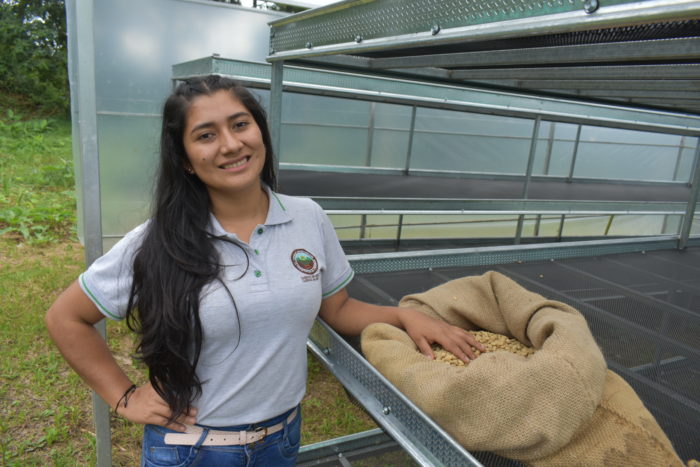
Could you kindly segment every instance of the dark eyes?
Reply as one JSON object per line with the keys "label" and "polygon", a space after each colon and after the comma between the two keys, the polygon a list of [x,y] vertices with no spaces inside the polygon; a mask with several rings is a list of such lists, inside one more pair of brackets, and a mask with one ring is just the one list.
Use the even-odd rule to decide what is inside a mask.
{"label": "dark eyes", "polygon": [[[233,131],[239,131],[244,129],[250,125],[250,121],[247,120],[235,121],[231,126]],[[211,131],[207,131],[197,136],[195,140],[202,141],[208,141],[213,139],[216,135],[216,133]]]}

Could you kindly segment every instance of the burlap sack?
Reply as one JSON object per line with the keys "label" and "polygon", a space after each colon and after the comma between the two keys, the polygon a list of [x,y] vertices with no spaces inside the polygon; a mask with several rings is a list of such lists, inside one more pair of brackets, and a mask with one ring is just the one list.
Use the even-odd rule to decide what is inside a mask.
{"label": "burlap sack", "polygon": [[606,372],[605,361],[580,313],[563,303],[548,300],[523,288],[505,276],[496,272],[489,272],[485,275],[454,280],[423,293],[404,297],[399,306],[411,307],[466,329],[481,329],[510,336],[538,351],[528,358],[505,352],[484,353],[464,368],[433,361],[419,353],[411,338],[400,329],[384,324],[367,326],[361,337],[362,350],[368,360],[401,391],[437,422],[467,449],[491,451],[506,457],[525,461],[544,457],[562,449],[593,415],[601,399]]}
{"label": "burlap sack", "polygon": [[602,466],[608,467],[647,466],[664,467],[685,465],[676,454],[672,445],[652,415],[645,407],[631,386],[620,376],[608,369],[601,402],[592,418],[578,431],[570,442],[562,449],[549,456],[530,462],[533,467],[555,467],[564,466],[579,467]]}
{"label": "burlap sack", "polygon": [[372,364],[468,450],[489,451],[539,467],[570,466],[630,466],[634,465],[675,466],[682,465],[670,442],[633,390],[622,378],[609,371],[583,317],[574,309],[562,303],[548,300],[523,288],[505,276],[495,272],[489,272],[481,276],[457,279],[423,293],[404,297],[399,306],[411,307],[466,329],[482,329],[514,337],[524,344],[538,349],[535,354],[527,358],[506,352],[484,353],[466,367],[457,367],[430,360],[420,354],[410,337],[403,331],[385,324],[370,325],[362,334],[362,351]]}

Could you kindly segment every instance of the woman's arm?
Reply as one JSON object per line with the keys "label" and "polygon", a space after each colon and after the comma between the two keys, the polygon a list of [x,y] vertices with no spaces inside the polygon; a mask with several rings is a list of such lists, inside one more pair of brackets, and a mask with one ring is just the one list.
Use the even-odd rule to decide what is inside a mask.
{"label": "woman's arm", "polygon": [[187,417],[181,417],[177,422],[167,425],[171,412],[168,406],[149,384],[139,387],[130,395],[127,406],[120,400],[132,383],[117,363],[107,345],[93,325],[104,318],[92,301],[87,297],[78,284],[74,281],[58,298],[46,313],[45,320],[50,336],[67,362],[96,393],[111,407],[121,402],[117,410],[120,415],[134,422],[163,425],[178,431],[184,431],[183,423],[194,424],[194,411]]}
{"label": "woman's arm", "polygon": [[321,301],[320,317],[335,330],[345,335],[359,335],[365,327],[372,323],[383,322],[404,329],[414,341],[424,355],[434,358],[430,344],[438,344],[464,361],[476,359],[472,346],[482,351],[486,349],[471,334],[463,329],[430,317],[414,309],[374,305],[350,298],[344,289]]}

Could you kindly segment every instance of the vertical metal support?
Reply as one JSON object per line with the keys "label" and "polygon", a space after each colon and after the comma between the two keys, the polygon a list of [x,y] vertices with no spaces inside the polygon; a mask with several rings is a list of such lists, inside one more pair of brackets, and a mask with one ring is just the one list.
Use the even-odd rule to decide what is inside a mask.
{"label": "vertical metal support", "polygon": [[415,127],[417,107],[416,106],[412,106],[411,120],[410,125],[408,140],[408,145],[406,159],[404,174],[409,175],[412,152],[413,142],[415,131]]}
{"label": "vertical metal support", "polygon": [[685,136],[681,136],[680,142],[675,164],[672,181],[676,181],[677,179],[679,174],[680,164],[685,143]]}
{"label": "vertical metal support", "polygon": [[[523,186],[522,199],[528,199],[528,193],[530,181],[531,181],[535,155],[536,154],[539,131],[541,123],[541,116],[538,115],[534,122],[532,137],[531,142],[527,164],[524,183]],[[524,221],[524,215],[519,215],[515,235],[514,244],[520,244]]]}
{"label": "vertical metal support", "polygon": [[366,153],[366,159],[365,164],[367,167],[371,167],[372,161],[373,139],[375,122],[376,102],[370,102],[370,113],[368,127],[368,137]]}
{"label": "vertical metal support", "polygon": [[283,75],[283,61],[279,60],[272,62],[271,72],[270,93],[270,107],[268,115],[268,123],[271,136],[272,149],[275,155],[275,174],[279,174],[279,162],[281,158],[281,150],[280,143],[281,139],[282,119]]}
{"label": "vertical metal support", "polygon": [[556,125],[556,122],[550,122],[550,129],[547,142],[547,146],[544,163],[543,175],[549,175],[554,138],[555,129]]}
{"label": "vertical metal support", "polygon": [[533,235],[536,237],[540,236],[539,235],[542,216],[543,215],[539,214],[536,217],[536,221],[535,223]]}
{"label": "vertical metal support", "polygon": [[538,136],[541,123],[541,116],[538,115],[535,120],[533,130],[527,165],[526,169],[524,185],[523,186],[522,199],[528,199],[528,193],[530,181],[531,181],[535,155],[537,147]]}
{"label": "vertical metal support", "polygon": [[363,214],[362,216],[361,214],[360,236],[361,240],[365,238],[366,232],[366,227],[367,215]]}
{"label": "vertical metal support", "polygon": [[[76,167],[76,179],[81,181],[83,241],[84,239],[86,267],[102,255],[103,251],[102,236],[99,155],[97,135],[96,85],[95,76],[94,23],[94,5],[92,0],[81,1],[67,0],[66,5],[67,32],[75,38],[69,41],[73,49],[68,53],[70,74],[71,104],[77,111],[78,122],[73,136],[78,138],[79,142],[77,146],[79,167]],[[96,440],[97,467],[111,466],[111,438],[109,406],[93,391],[92,395]],[[106,335],[106,325],[104,319],[95,326],[104,339]]]}
{"label": "vertical metal support", "polygon": [[398,251],[400,247],[401,241],[402,232],[404,216],[405,215],[401,214],[399,216],[399,220],[398,224],[396,242],[396,250]]}
{"label": "vertical metal support", "polygon": [[561,217],[560,223],[558,228],[557,237],[557,241],[561,242],[562,236],[565,221],[565,217],[564,213]]}
{"label": "vertical metal support", "polygon": [[610,215],[604,232],[604,236],[608,236],[609,232],[613,222],[615,215],[613,214],[611,215]]}
{"label": "vertical metal support", "polygon": [[580,138],[582,127],[579,123],[577,130],[575,142],[572,157],[569,173],[566,182],[571,183],[572,182],[578,151],[580,140]]}
{"label": "vertical metal support", "polygon": [[680,233],[678,248],[682,249],[686,248],[691,229],[700,190],[700,138],[697,137],[693,168],[690,179],[691,183],[691,187],[690,194]]}

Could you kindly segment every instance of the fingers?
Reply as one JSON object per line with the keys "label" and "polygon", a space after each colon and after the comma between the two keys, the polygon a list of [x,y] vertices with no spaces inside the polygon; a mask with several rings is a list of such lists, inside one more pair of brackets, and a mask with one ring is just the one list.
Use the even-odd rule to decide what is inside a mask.
{"label": "fingers", "polygon": [[419,340],[415,342],[419,349],[422,354],[434,360],[435,358],[430,343],[425,339],[419,339]]}
{"label": "fingers", "polygon": [[449,330],[444,335],[438,342],[444,349],[450,352],[466,363],[477,358],[474,348],[482,352],[486,351],[485,347],[479,342],[475,338],[471,333],[461,328],[454,326],[449,326]]}
{"label": "fingers", "polygon": [[197,408],[191,408],[187,413],[183,414],[173,421],[170,420],[173,414],[169,406],[149,383],[136,389],[133,393],[126,407],[122,407],[119,411],[119,415],[132,421],[138,423],[159,425],[180,432],[186,431],[188,425],[192,425],[196,423]]}

